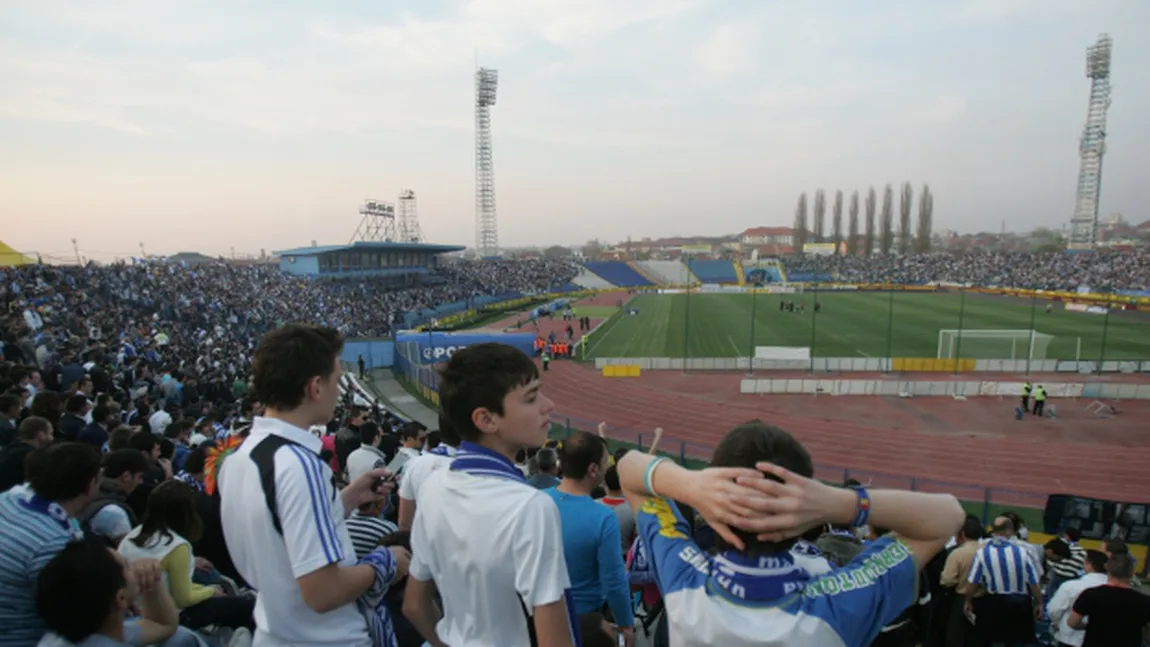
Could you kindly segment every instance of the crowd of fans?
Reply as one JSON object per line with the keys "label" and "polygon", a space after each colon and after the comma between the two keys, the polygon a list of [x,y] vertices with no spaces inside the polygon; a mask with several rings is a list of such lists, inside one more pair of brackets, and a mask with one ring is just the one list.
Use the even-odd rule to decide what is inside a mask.
{"label": "crowd of fans", "polygon": [[945,253],[857,256],[827,256],[809,255],[787,258],[784,264],[787,272],[820,275],[844,282],[863,283],[923,284],[937,282],[1032,289],[1075,291],[1080,286],[1088,286],[1095,292],[1150,289],[1150,253],[1144,250],[1098,251],[1082,254],[1060,253],[975,253],[958,255]]}
{"label": "crowd of fans", "polygon": [[[6,313],[19,309],[35,338],[31,351],[40,353],[40,362],[55,351],[66,333],[81,345],[98,342],[111,352],[143,353],[158,350],[158,338],[167,340],[165,364],[189,368],[183,361],[201,359],[213,365],[218,357],[231,361],[249,355],[260,334],[282,323],[304,320],[334,327],[347,336],[384,336],[392,333],[402,314],[478,297],[513,293],[534,294],[564,287],[578,272],[570,263],[539,259],[513,261],[447,262],[425,277],[419,287],[391,289],[370,279],[313,281],[288,275],[271,265],[239,265],[222,262],[187,267],[162,262],[64,267],[41,265],[0,268],[0,297]],[[44,331],[42,321],[55,323]],[[243,373],[242,366],[230,373]]]}
{"label": "crowd of fans", "polygon": [[[259,267],[143,265],[65,269],[35,266],[4,272],[0,359],[0,646],[328,644],[397,647],[464,645],[632,646],[641,635],[652,645],[941,646],[1037,643],[1138,647],[1150,617],[1150,599],[1133,590],[1131,556],[1122,541],[1108,540],[1103,553],[1081,549],[1075,528],[1043,546],[1032,545],[1018,515],[1002,515],[988,528],[964,514],[953,496],[872,489],[857,482],[834,488],[813,479],[812,457],[789,433],[757,421],[738,426],[719,443],[708,470],[688,470],[651,453],[611,452],[602,434],[579,432],[559,443],[548,440],[551,403],[533,360],[507,345],[478,344],[457,352],[441,370],[439,429],[401,420],[365,397],[339,366],[343,335],[385,329],[402,309],[465,295],[539,289],[571,272],[565,265],[533,261],[445,268],[446,285],[374,293],[370,283],[306,283]],[[302,316],[331,327],[290,325]]]}

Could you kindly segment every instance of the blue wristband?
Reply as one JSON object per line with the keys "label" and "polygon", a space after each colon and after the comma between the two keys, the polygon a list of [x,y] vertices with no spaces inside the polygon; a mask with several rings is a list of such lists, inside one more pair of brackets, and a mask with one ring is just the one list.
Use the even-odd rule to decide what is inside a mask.
{"label": "blue wristband", "polygon": [[868,524],[871,507],[871,500],[868,491],[864,488],[860,486],[854,488],[857,496],[856,505],[856,514],[851,526],[858,528]]}
{"label": "blue wristband", "polygon": [[664,457],[657,457],[648,464],[643,479],[644,488],[649,495],[654,496],[658,496],[653,489],[651,484],[651,480],[653,473],[657,466],[666,460]]}

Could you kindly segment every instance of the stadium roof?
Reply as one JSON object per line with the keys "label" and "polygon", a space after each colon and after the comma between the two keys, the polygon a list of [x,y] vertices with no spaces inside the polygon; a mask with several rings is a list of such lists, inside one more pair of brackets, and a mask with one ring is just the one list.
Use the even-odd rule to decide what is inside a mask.
{"label": "stadium roof", "polygon": [[1,241],[0,242],[0,267],[7,267],[31,264],[37,262],[36,259],[23,254]]}
{"label": "stadium roof", "polygon": [[354,250],[361,251],[420,251],[436,253],[445,253],[462,251],[466,248],[462,246],[392,242],[377,242],[359,241],[352,244],[303,247],[272,252],[277,256],[299,256],[316,255],[334,252]]}

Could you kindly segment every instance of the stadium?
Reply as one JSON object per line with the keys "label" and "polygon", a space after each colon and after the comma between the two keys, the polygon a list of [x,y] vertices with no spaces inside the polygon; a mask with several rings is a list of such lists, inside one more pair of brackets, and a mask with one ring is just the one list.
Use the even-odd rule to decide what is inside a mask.
{"label": "stadium", "polygon": [[[550,612],[625,643],[634,627],[604,618],[602,600],[583,614],[555,574],[573,566],[553,549],[586,519],[520,525],[519,513],[548,491],[540,516],[569,495],[598,500],[647,519],[646,534],[622,535],[613,520],[596,539],[596,574],[628,553],[626,568],[614,568],[615,601],[665,621],[668,615],[630,587],[665,585],[629,580],[637,560],[680,559],[682,572],[727,578],[719,559],[779,560],[798,576],[771,596],[842,595],[872,586],[893,551],[925,573],[909,544],[975,543],[991,525],[1021,569],[1055,561],[1053,540],[1133,555],[1144,578],[1150,571],[1150,442],[1150,250],[1134,228],[1106,230],[1097,223],[1103,126],[1087,123],[1078,206],[1058,245],[1007,245],[1001,237],[935,236],[929,186],[918,195],[918,228],[912,232],[913,189],[903,183],[896,232],[894,187],[866,195],[862,232],[859,195],[835,192],[827,229],[827,193],[801,194],[793,227],[753,227],[742,234],[513,251],[498,241],[490,123],[498,73],[476,69],[475,241],[473,246],[428,242],[420,229],[414,190],[401,190],[398,201],[365,200],[359,227],[348,243],[310,244],[243,259],[196,254],[117,256],[110,264],[90,261],[73,238],[74,261],[0,245],[0,526],[0,569],[15,601],[0,616],[29,645],[69,624],[72,590],[55,571],[84,545],[111,563],[106,546],[156,572],[144,606],[165,604],[169,644],[247,646],[257,626],[256,600],[298,612],[274,619],[283,635],[312,644],[417,645],[437,630],[435,597],[468,596],[477,571],[454,562],[417,576],[412,553],[464,558],[487,549],[550,552],[515,573],[517,599],[503,581],[481,599],[511,603],[486,631],[534,631],[520,579],[549,579]],[[724,548],[703,509],[692,522],[651,483],[656,469],[706,468],[731,430],[748,424],[776,444],[763,453],[814,468],[801,486],[848,496],[857,514],[849,525],[824,515],[799,537],[762,543],[773,555]],[[444,363],[479,345],[514,371],[499,403],[443,413],[439,395]],[[903,516],[944,519],[930,541],[873,521],[867,488],[901,490]],[[814,542],[837,534],[882,550],[834,567]],[[709,470],[669,480],[684,492],[734,487],[746,496],[745,481]],[[503,442],[501,420],[526,421],[543,448]],[[350,595],[331,593],[351,568],[371,578]],[[568,493],[580,444],[590,446],[580,492]],[[831,575],[823,579],[795,560],[811,547]],[[644,461],[643,490],[620,484],[635,458]],[[65,609],[58,627],[46,624],[54,581]],[[419,524],[465,513],[476,527]],[[683,553],[648,544],[668,534],[684,540]],[[578,644],[579,628],[553,623],[552,633]],[[870,633],[914,625],[891,614]],[[716,562],[692,544],[709,529]],[[906,589],[921,593],[917,570],[904,568]],[[1038,589],[1023,615],[1044,616]],[[520,568],[519,554],[505,554],[495,565]],[[472,442],[451,428],[466,425],[470,414]],[[951,618],[978,625],[962,606]],[[657,643],[653,623],[638,644]],[[743,459],[761,448],[747,444],[734,454]],[[443,483],[478,478],[455,492]],[[119,630],[125,618],[95,619]],[[914,595],[904,602],[924,606],[930,596]],[[787,516],[753,509],[759,520]],[[1025,595],[990,590],[988,598]],[[59,498],[40,498],[58,484]]]}

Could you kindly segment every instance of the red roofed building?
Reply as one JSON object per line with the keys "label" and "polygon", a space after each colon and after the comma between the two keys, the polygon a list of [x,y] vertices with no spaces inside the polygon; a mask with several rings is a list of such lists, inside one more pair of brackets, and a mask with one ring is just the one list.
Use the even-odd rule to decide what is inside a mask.
{"label": "red roofed building", "polygon": [[756,247],[766,245],[788,247],[793,246],[795,229],[787,227],[759,227],[747,229],[739,235],[739,239],[744,247]]}

